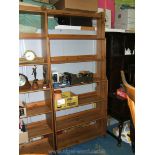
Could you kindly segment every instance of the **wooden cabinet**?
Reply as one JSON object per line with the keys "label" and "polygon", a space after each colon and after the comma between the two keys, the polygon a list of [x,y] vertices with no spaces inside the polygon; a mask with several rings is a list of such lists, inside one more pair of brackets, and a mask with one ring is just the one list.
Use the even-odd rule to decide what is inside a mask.
{"label": "wooden cabinet", "polygon": [[[42,54],[40,56],[44,58],[44,62],[40,63],[35,63],[35,62],[20,64],[20,67],[29,67],[33,65],[46,66],[47,70],[47,74],[46,76],[49,81],[49,87],[45,89],[42,86],[43,79],[39,79],[40,85],[39,89],[35,90],[31,89],[27,90],[23,90],[19,93],[24,94],[38,92],[42,91],[44,94],[44,99],[36,102],[29,103],[27,106],[27,116],[30,117],[45,114],[45,119],[43,120],[30,123],[27,125],[28,131],[29,139],[34,138],[39,136],[43,137],[39,140],[26,144],[20,145],[20,154],[39,153],[48,153],[53,150],[60,150],[75,144],[78,144],[91,139],[97,136],[104,135],[106,134],[107,114],[107,89],[106,66],[106,53],[104,25],[104,13],[89,13],[77,11],[75,12],[70,11],[52,10],[43,10],[38,8],[32,7],[20,6],[20,13],[38,14],[42,16],[42,29],[41,33],[20,33],[20,39],[29,40],[41,40]],[[78,107],[91,104],[93,108],[59,117],[56,116],[57,111],[54,105],[54,90],[51,76],[54,69],[54,64],[82,63],[85,62],[95,62],[95,72],[93,75],[93,83],[84,83],[78,84],[79,87],[90,84],[95,84],[95,90],[91,92],[81,93],[78,95],[79,101]],[[48,19],[52,16],[66,16],[85,17],[89,17],[97,21],[97,29],[93,35],[91,34],[53,34],[49,33],[48,28]],[[72,55],[58,56],[54,56],[52,52],[52,48],[55,40],[94,40],[96,45],[95,54]],[[73,87],[78,85],[71,85],[68,87]]]}

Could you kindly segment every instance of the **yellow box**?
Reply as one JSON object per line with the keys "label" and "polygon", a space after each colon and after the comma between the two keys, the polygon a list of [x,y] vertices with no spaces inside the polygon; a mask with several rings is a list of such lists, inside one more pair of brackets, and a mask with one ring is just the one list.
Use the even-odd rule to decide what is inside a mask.
{"label": "yellow box", "polygon": [[56,101],[55,102],[55,108],[56,110],[61,109],[59,110],[64,109],[78,106],[78,96],[71,92],[63,92],[62,94],[62,98]]}

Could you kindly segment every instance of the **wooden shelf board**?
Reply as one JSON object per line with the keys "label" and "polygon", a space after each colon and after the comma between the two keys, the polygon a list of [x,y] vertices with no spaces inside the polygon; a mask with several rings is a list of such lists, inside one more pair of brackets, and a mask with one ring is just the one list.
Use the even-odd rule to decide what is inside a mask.
{"label": "wooden shelf board", "polygon": [[86,123],[97,120],[104,118],[104,115],[101,115],[99,110],[93,109],[92,110],[88,110],[81,112],[77,112],[79,113],[72,114],[65,116],[58,117],[58,119],[56,121],[56,125],[57,131],[59,131],[73,127],[78,126],[80,126]]}
{"label": "wooden shelf board", "polygon": [[89,103],[94,103],[102,101],[104,101],[104,98],[100,97],[96,95],[92,95],[92,96],[85,97],[81,97],[81,99],[79,96],[79,103],[80,107],[82,105],[91,104]]}
{"label": "wooden shelf board", "polygon": [[98,38],[97,35],[82,35],[68,34],[49,34],[48,37],[49,35],[49,39],[66,39],[71,40],[69,39],[82,40],[101,40],[105,38]]}
{"label": "wooden shelf board", "polygon": [[58,150],[60,150],[67,147],[77,144],[93,139],[98,136],[100,136],[104,134],[100,131],[99,130],[99,129],[94,126],[90,126],[88,127],[81,128],[78,132],[77,129],[75,133],[75,131],[71,133],[68,134],[58,135]]}
{"label": "wooden shelf board", "polygon": [[85,12],[79,11],[75,11],[61,10],[53,10],[47,9],[47,11],[48,15],[63,16],[71,16],[86,17],[95,18],[96,19],[101,18],[101,14],[99,13]]}
{"label": "wooden shelf board", "polygon": [[19,39],[45,39],[46,37],[47,36],[39,33],[20,33],[19,35]]}
{"label": "wooden shelf board", "polygon": [[46,120],[42,120],[44,121],[40,121],[32,123],[27,125],[28,133],[29,138],[32,138],[45,135],[52,133],[53,133],[52,129],[49,127]]}
{"label": "wooden shelf board", "polygon": [[102,81],[103,80],[101,80],[98,78],[94,78],[93,82],[86,83],[82,83],[70,85],[64,86],[59,88],[53,89],[56,90],[62,88],[72,87],[77,86],[86,85],[94,83],[98,83]]}
{"label": "wooden shelf board", "polygon": [[19,66],[27,66],[40,65],[48,65],[48,63],[41,63],[37,62],[39,63],[35,62],[30,62],[28,63],[19,63]]}
{"label": "wooden shelf board", "polygon": [[77,62],[85,62],[96,61],[100,61],[102,60],[96,57],[98,56],[94,55],[79,55],[77,56],[63,56],[51,57],[51,63],[54,64],[69,63],[71,63],[74,62],[72,63]]}
{"label": "wooden shelf board", "polygon": [[20,90],[19,92],[20,94],[31,93],[41,91],[47,91],[51,89],[49,88],[44,89],[43,90],[42,85],[39,85],[39,89],[35,89],[29,88],[31,89]]}
{"label": "wooden shelf board", "polygon": [[43,139],[33,142],[27,144],[23,144],[20,148],[20,155],[24,155],[28,154],[27,155],[33,154],[37,155],[36,154],[40,155],[38,154],[42,155],[44,154],[44,155],[46,154],[47,155],[51,152],[53,151],[53,147],[49,144],[48,139],[49,138],[43,138]]}
{"label": "wooden shelf board", "polygon": [[26,109],[27,111],[27,117],[35,116],[36,115],[45,114],[53,111],[50,109],[51,108],[47,106],[45,102],[46,101],[39,101],[37,102],[33,102],[27,105]]}
{"label": "wooden shelf board", "polygon": [[36,14],[41,13],[41,14],[44,13],[46,12],[40,7],[38,6],[31,6],[19,5],[19,12],[23,13],[21,12],[34,13],[38,13]]}

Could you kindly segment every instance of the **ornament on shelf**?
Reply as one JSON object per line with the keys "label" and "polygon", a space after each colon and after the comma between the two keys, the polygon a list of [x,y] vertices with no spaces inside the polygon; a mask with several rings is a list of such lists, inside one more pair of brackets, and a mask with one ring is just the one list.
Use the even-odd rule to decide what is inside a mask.
{"label": "ornament on shelf", "polygon": [[43,79],[44,77],[43,83],[43,87],[44,89],[49,87],[49,81],[47,79],[47,70],[46,66],[43,66]]}
{"label": "ornament on shelf", "polygon": [[38,81],[37,83],[38,79],[36,77],[37,75],[37,71],[36,70],[37,68],[35,64],[33,69],[32,67],[33,72],[32,70],[32,75],[34,75],[34,79],[32,83],[32,89],[38,89],[39,88]]}

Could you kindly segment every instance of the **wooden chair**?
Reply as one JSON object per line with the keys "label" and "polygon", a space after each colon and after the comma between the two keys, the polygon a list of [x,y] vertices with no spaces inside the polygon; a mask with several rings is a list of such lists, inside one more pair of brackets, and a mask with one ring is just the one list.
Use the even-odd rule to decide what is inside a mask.
{"label": "wooden chair", "polygon": [[135,88],[129,84],[127,82],[125,76],[124,71],[121,71],[121,76],[123,84],[126,90],[127,95],[128,105],[130,110],[132,121],[131,119],[130,128],[130,136],[131,140],[132,144],[131,142],[133,152],[135,152]]}
{"label": "wooden chair", "polygon": [[129,84],[127,82],[125,76],[124,71],[121,71],[121,76],[123,84],[126,90],[127,96],[128,104],[130,111],[132,119],[134,125],[135,127],[135,88]]}

